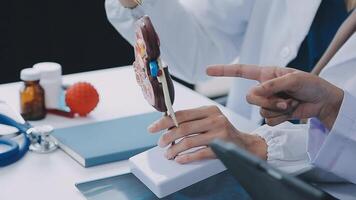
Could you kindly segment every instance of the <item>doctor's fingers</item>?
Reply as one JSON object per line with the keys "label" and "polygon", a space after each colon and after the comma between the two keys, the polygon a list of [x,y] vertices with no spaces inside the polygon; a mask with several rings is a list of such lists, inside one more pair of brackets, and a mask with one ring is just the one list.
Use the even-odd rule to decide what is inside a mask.
{"label": "doctor's fingers", "polygon": [[284,114],[286,115],[276,116],[278,117],[265,118],[265,120],[266,124],[270,126],[274,126],[282,123],[289,120],[293,120],[292,115],[290,114]]}
{"label": "doctor's fingers", "polygon": [[213,65],[208,67],[206,71],[208,75],[213,76],[221,76],[234,77],[238,77],[255,80],[260,80],[261,75],[262,67],[255,65],[236,64],[232,64],[230,65]]}
{"label": "doctor's fingers", "polygon": [[272,111],[267,109],[261,108],[260,110],[260,114],[262,117],[267,119],[268,118],[273,118],[281,116],[286,115],[286,112],[284,112]]}
{"label": "doctor's fingers", "polygon": [[170,129],[167,133],[163,134],[159,140],[158,144],[161,148],[167,146],[176,140],[177,140],[184,137],[195,134],[202,134],[207,131],[223,129],[229,122],[227,118],[223,115],[222,114],[220,115],[214,115],[203,119],[186,122],[180,124],[178,128],[174,128]]}
{"label": "doctor's fingers", "polygon": [[259,95],[254,92],[255,91],[251,91],[247,94],[246,99],[246,101],[251,104],[256,105],[260,107],[279,112],[285,112],[297,106],[298,105],[298,101],[294,99],[291,98],[287,99],[282,98],[280,95],[264,96]]}
{"label": "doctor's fingers", "polygon": [[204,147],[202,148],[190,153],[185,153],[181,155],[178,155],[175,159],[175,161],[181,164],[185,164],[190,163],[196,161],[204,160],[208,159],[212,159],[216,158],[215,154],[210,147]]}
{"label": "doctor's fingers", "polygon": [[[198,120],[212,116],[218,115],[222,113],[218,107],[216,106],[205,106],[197,108],[179,111],[178,110],[175,114],[179,125],[185,122]],[[173,121],[171,117],[167,116],[165,116],[153,123],[148,127],[148,131],[152,133],[154,133],[163,130],[168,129],[175,126]]]}
{"label": "doctor's fingers", "polygon": [[288,103],[288,108],[284,110],[280,111],[281,110],[272,110],[268,108],[260,108],[260,115],[265,118],[273,118],[278,117],[284,115],[292,115],[297,108],[299,104],[299,102],[295,101],[292,102],[297,104],[291,105],[292,104]]}
{"label": "doctor's fingers", "polygon": [[253,88],[250,92],[251,93],[255,95],[267,97],[279,94],[283,94],[284,93],[290,95],[291,98],[293,98],[295,94],[295,92],[299,91],[304,85],[304,82],[300,80],[301,76],[303,76],[301,72],[294,72],[296,73],[291,73],[272,79],[260,84]]}
{"label": "doctor's fingers", "polygon": [[181,153],[185,151],[190,150],[192,151],[192,148],[198,148],[203,146],[207,146],[209,144],[216,138],[217,138],[217,135],[212,132],[208,132],[203,134],[198,134],[186,137],[181,140],[177,143],[173,145],[170,146],[167,150],[165,155],[167,159],[171,159],[175,157]]}
{"label": "doctor's fingers", "polygon": [[282,76],[289,73],[296,71],[297,70],[289,68],[273,67],[268,67],[255,65],[241,64],[233,64],[231,65],[217,65],[209,66],[207,69],[207,74],[211,76],[217,76],[238,77],[254,80],[261,82],[272,79],[276,77]]}

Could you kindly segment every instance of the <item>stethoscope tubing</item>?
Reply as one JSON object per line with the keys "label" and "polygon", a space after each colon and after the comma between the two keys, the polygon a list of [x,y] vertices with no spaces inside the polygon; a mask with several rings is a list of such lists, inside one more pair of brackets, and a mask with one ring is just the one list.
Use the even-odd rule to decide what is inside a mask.
{"label": "stethoscope tubing", "polygon": [[24,138],[24,142],[21,146],[19,145],[15,142],[10,139],[0,139],[0,145],[2,141],[3,143],[1,144],[9,144],[10,148],[8,151],[1,153],[0,154],[0,167],[3,167],[14,163],[20,159],[28,152],[30,144],[31,143],[29,139],[24,132],[18,137],[22,136]]}
{"label": "stethoscope tubing", "polygon": [[0,153],[0,161],[12,157],[17,154],[19,150],[19,146],[18,143],[15,142],[9,139],[0,139],[0,145],[4,145],[10,147],[8,148],[11,148],[6,151],[2,153]]}
{"label": "stethoscope tubing", "polygon": [[1,138],[0,141],[0,145],[4,145],[9,147],[10,149],[0,153],[0,167],[6,166],[11,164],[17,161],[23,157],[29,149],[30,144],[30,140],[27,135],[27,131],[30,127],[30,125],[28,124],[21,124],[10,118],[2,114],[0,114],[0,124],[2,124],[14,127],[18,129],[21,133],[18,137],[22,136],[24,138],[24,142],[21,146],[16,142],[10,139],[5,138]]}

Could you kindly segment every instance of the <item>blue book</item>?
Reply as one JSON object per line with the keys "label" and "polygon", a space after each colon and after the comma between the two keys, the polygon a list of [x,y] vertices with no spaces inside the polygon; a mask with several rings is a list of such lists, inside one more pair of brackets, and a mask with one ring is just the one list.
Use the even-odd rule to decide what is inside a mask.
{"label": "blue book", "polygon": [[135,155],[155,146],[161,134],[152,134],[148,133],[147,128],[151,123],[160,118],[162,114],[158,112],[150,113],[104,121],[90,124],[82,125],[66,128],[58,129],[54,131],[53,135],[58,141],[59,146],[63,150],[84,167],[89,167],[102,164],[116,161],[125,160]]}

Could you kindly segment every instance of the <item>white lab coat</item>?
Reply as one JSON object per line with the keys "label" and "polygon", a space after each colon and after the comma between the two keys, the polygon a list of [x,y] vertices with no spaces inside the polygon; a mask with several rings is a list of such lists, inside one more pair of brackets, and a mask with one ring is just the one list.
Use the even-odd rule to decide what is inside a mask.
{"label": "white lab coat", "polygon": [[[269,66],[285,66],[296,57],[299,47],[307,34],[320,4],[321,0],[218,0],[144,0],[142,5],[132,10],[123,8],[117,0],[106,0],[106,9],[108,18],[115,28],[133,45],[134,39],[134,25],[135,17],[145,14],[149,15],[159,35],[161,42],[162,57],[168,63],[171,73],[185,80],[193,83],[207,78],[205,71],[207,65],[222,63],[232,63],[238,58],[241,63]],[[227,107],[259,124],[261,120],[257,107],[250,106],[245,100],[246,92],[257,82],[240,79],[235,79],[229,95]]]}

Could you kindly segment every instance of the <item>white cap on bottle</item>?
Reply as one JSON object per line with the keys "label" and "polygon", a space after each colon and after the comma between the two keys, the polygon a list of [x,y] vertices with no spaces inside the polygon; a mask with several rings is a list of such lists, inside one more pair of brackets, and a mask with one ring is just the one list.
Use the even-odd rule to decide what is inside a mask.
{"label": "white cap on bottle", "polygon": [[40,71],[40,84],[44,90],[45,92],[45,102],[46,108],[55,109],[56,109],[60,108],[61,100],[61,96],[63,95],[62,84],[62,68],[60,64],[52,62],[42,62],[34,65],[33,68]]}
{"label": "white cap on bottle", "polygon": [[35,81],[40,80],[41,74],[41,73],[38,69],[30,68],[26,68],[22,70],[21,71],[20,76],[21,80],[26,81]]}
{"label": "white cap on bottle", "polygon": [[62,72],[62,68],[60,64],[52,62],[41,62],[43,63],[38,63],[33,66],[33,68],[38,69],[41,73],[41,79],[57,79],[61,78]]}

